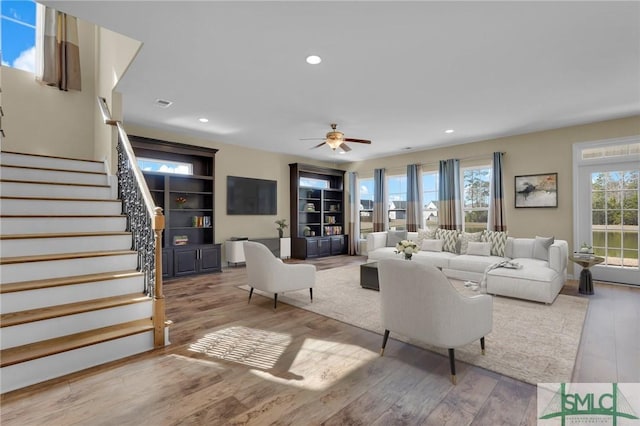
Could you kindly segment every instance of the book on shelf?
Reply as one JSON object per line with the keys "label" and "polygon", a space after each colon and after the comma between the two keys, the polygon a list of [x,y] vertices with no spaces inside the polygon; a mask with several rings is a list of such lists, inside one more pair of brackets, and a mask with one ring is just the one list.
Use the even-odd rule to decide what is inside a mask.
{"label": "book on shelf", "polygon": [[188,236],[186,235],[175,235],[173,238],[173,244],[176,246],[187,245],[188,243]]}
{"label": "book on shelf", "polygon": [[206,228],[211,227],[211,217],[209,216],[193,216],[192,219],[192,226],[195,227],[202,227]]}
{"label": "book on shelf", "polygon": [[329,236],[334,235],[341,235],[342,233],[342,226],[326,226],[324,227],[325,231],[325,235]]}

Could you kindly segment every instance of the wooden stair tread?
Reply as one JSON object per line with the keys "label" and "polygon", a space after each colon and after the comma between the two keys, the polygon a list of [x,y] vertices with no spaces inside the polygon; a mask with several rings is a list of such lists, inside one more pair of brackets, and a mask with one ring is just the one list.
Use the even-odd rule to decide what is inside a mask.
{"label": "wooden stair tread", "polygon": [[11,151],[2,150],[3,153],[20,155],[27,156],[37,157],[50,158],[76,161],[93,163],[104,164],[104,161],[84,159],[68,157],[40,154],[26,153]]}
{"label": "wooden stair tread", "polygon": [[4,367],[64,352],[96,344],[153,330],[153,324],[151,319],[143,319],[92,330],[65,336],[7,349],[0,351],[0,367]]}
{"label": "wooden stair tread", "polygon": [[11,196],[0,196],[0,199],[5,200],[19,200],[26,201],[30,200],[47,201],[69,201],[73,202],[77,201],[84,202],[88,201],[109,202],[116,202],[120,203],[122,201],[118,199],[111,199],[89,198],[79,198],[57,197],[33,197]]}
{"label": "wooden stair tread", "polygon": [[26,234],[18,234],[0,235],[0,240],[24,239],[45,238],[62,238],[85,237],[110,236],[131,235],[131,232],[123,231],[104,231],[102,232],[88,232],[58,233]]}
{"label": "wooden stair tread", "polygon": [[113,280],[121,278],[142,277],[144,273],[134,270],[126,270],[128,271],[107,272],[66,277],[27,281],[18,282],[0,285],[0,294],[13,292],[24,291],[70,285],[87,283],[95,281],[102,281]]}
{"label": "wooden stair tread", "polygon": [[0,179],[0,183],[17,183],[39,185],[51,185],[68,186],[83,187],[106,188],[110,188],[110,186],[106,184],[89,184],[81,183],[59,182],[47,182],[27,180],[9,179]]}
{"label": "wooden stair tread", "polygon": [[127,217],[123,214],[109,215],[99,215],[101,214],[93,215],[89,214],[79,215],[62,215],[32,214],[27,215],[23,214],[0,214],[0,219],[5,218],[62,218],[66,219],[71,218],[123,218]]}
{"label": "wooden stair tread", "polygon": [[119,250],[115,251],[106,251],[84,252],[71,253],[51,254],[46,255],[24,256],[0,258],[0,265],[45,261],[63,260],[83,258],[109,256],[116,256],[121,255],[136,254],[136,251],[128,250]]}
{"label": "wooden stair tread", "polygon": [[115,307],[144,302],[152,300],[150,297],[140,293],[129,294],[104,298],[90,300],[66,304],[16,312],[7,313],[0,315],[0,327],[7,327],[71,315]]}
{"label": "wooden stair tread", "polygon": [[6,164],[0,164],[3,167],[14,168],[35,170],[50,171],[62,172],[69,173],[81,173],[97,175],[102,175],[107,176],[107,173],[103,172],[90,171],[86,171],[70,169],[51,168],[47,167],[33,166],[29,166]]}

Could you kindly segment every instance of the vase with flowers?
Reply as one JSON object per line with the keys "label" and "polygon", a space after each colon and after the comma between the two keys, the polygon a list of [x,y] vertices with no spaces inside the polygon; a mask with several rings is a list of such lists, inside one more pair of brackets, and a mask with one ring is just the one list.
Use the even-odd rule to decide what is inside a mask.
{"label": "vase with flowers", "polygon": [[177,196],[175,202],[176,200],[177,207],[181,209],[184,208],[185,205],[187,201],[187,198],[183,196]]}
{"label": "vase with flowers", "polygon": [[396,244],[395,249],[395,253],[402,254],[406,260],[411,260],[413,254],[418,252],[419,248],[415,242],[408,240],[403,240]]}
{"label": "vase with flowers", "polygon": [[288,227],[288,224],[286,223],[286,219],[280,219],[275,221],[275,222],[278,226],[277,229],[279,234],[279,238],[283,238],[283,233],[284,229]]}

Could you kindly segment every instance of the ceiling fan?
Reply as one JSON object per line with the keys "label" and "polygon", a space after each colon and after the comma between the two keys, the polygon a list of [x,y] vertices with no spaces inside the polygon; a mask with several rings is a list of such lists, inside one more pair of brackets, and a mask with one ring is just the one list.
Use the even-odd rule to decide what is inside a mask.
{"label": "ceiling fan", "polygon": [[[336,130],[337,124],[333,123],[331,125],[332,131],[328,132],[325,137],[323,142],[313,147],[313,148],[317,148],[322,146],[322,145],[326,144],[334,151],[338,148],[346,152],[352,150],[346,144],[345,142],[350,142],[367,144],[371,144],[370,140],[351,138],[345,138],[343,133]],[[300,139],[303,140],[317,140],[323,138],[308,138],[306,139]]]}

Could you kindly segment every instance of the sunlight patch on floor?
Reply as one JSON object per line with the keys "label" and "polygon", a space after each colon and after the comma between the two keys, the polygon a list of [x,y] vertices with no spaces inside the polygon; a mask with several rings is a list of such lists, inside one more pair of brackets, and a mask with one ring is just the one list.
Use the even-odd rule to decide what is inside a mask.
{"label": "sunlight patch on floor", "polygon": [[291,335],[239,326],[234,326],[208,334],[189,346],[189,350],[195,352],[204,354],[210,357],[246,365],[255,368],[267,370],[273,368],[292,340]]}
{"label": "sunlight patch on floor", "polygon": [[296,387],[307,390],[321,391],[329,388],[345,378],[356,370],[366,368],[366,365],[379,357],[379,353],[356,345],[316,339],[307,338],[301,346],[289,369],[289,374],[297,379],[292,379],[285,376],[275,375],[268,371],[252,370],[253,374],[269,381]]}

